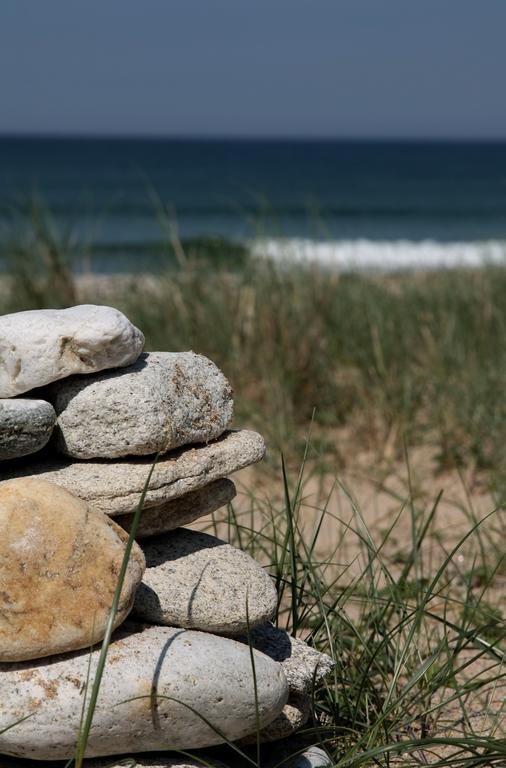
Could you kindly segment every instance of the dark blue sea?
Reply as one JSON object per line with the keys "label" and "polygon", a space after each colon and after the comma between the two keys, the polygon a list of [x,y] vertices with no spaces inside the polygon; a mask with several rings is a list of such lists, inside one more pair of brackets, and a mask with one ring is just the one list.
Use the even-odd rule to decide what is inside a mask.
{"label": "dark blue sea", "polygon": [[178,236],[184,241],[196,237],[221,238],[246,244],[258,255],[313,261],[344,268],[386,268],[464,264],[503,260],[506,252],[506,144],[240,141],[2,138],[0,142],[0,242],[4,247],[23,230],[35,206],[49,212],[55,228],[65,236],[70,232],[75,241],[93,246],[93,267],[103,271],[150,268],[157,264],[157,244],[167,238],[167,222],[177,223]]}

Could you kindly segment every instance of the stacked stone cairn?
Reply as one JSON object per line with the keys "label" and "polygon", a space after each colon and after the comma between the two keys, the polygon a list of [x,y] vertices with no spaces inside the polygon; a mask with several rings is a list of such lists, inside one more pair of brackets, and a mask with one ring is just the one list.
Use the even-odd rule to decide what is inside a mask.
{"label": "stacked stone cairn", "polygon": [[[236,495],[235,486],[226,476],[263,459],[265,447],[260,435],[247,430],[229,431],[233,409],[232,388],[213,362],[195,353],[142,352],[145,338],[122,313],[110,307],[86,305],[66,309],[22,312],[0,317],[0,755],[41,760],[68,760],[74,756],[83,708],[90,691],[135,510],[145,489],[144,505],[126,573],[85,756],[115,764],[110,756],[129,755],[139,766],[201,766],[166,750],[198,750],[231,741],[243,746],[256,741],[259,725],[261,742],[273,742],[294,734],[308,719],[312,686],[331,670],[332,660],[272,625],[278,597],[268,573],[248,555],[213,536],[181,527],[226,505]],[[326,755],[314,748],[285,766],[328,765]],[[146,491],[145,486],[156,454],[160,454]],[[206,764],[219,765],[211,756]]]}

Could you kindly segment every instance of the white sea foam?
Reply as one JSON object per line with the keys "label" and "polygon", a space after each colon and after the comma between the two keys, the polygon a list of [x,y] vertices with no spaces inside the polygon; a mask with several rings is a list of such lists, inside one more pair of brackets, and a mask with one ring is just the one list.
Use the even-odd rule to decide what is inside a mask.
{"label": "white sea foam", "polygon": [[488,265],[506,265],[506,241],[492,240],[483,241],[441,242],[432,240],[416,241],[403,240],[387,241],[376,241],[364,239],[325,241],[295,238],[257,239],[249,245],[254,256],[273,259],[278,262],[318,265],[328,269],[343,271],[374,271],[385,272],[411,270],[431,270],[443,268],[449,269],[458,267],[476,268]]}

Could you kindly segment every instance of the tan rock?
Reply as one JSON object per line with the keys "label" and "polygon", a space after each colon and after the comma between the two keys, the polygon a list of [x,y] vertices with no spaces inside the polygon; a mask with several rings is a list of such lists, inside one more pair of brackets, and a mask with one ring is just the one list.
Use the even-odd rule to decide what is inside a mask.
{"label": "tan rock", "polygon": [[[87,647],[103,639],[128,535],[109,519],[63,489],[44,480],[23,479],[0,482],[0,658],[0,662],[27,660]],[[119,625],[130,612],[135,592],[144,572],[145,562],[141,549],[135,544],[132,551],[115,624]]]}
{"label": "tan rock", "polygon": [[[152,457],[144,457],[110,461],[104,460],[80,462],[49,458],[9,469],[5,474],[6,479],[16,477],[34,477],[56,483],[101,511],[112,516],[135,512],[138,505],[152,465]],[[145,509],[159,507],[167,502],[203,487],[216,480],[261,460],[265,453],[265,443],[258,433],[246,430],[226,433],[218,439],[208,444],[190,448],[183,448],[165,455],[156,464],[145,499]]]}
{"label": "tan rock", "polygon": [[[136,538],[141,539],[156,535],[162,534],[188,524],[201,517],[212,513],[233,500],[236,494],[236,489],[234,483],[227,479],[219,479],[201,489],[191,492],[158,507],[143,509],[137,531]],[[129,532],[133,521],[133,514],[115,516],[114,521]]]}

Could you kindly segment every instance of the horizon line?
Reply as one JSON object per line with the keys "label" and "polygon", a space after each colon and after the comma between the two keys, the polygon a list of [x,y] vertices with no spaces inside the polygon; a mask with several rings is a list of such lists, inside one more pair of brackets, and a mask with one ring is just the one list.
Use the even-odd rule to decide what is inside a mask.
{"label": "horizon line", "polygon": [[393,143],[458,144],[506,144],[506,136],[459,136],[443,135],[439,136],[373,135],[345,135],[313,134],[305,135],[257,134],[185,134],[92,132],[32,131],[5,131],[0,130],[0,140],[84,140],[141,141],[208,142],[222,142],[239,143],[243,142],[298,143]]}

